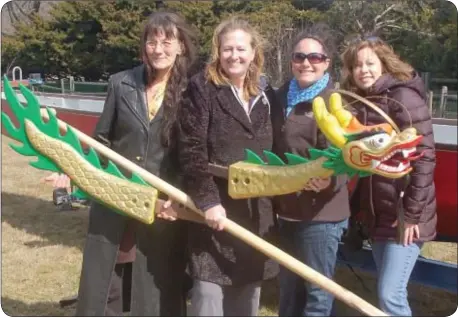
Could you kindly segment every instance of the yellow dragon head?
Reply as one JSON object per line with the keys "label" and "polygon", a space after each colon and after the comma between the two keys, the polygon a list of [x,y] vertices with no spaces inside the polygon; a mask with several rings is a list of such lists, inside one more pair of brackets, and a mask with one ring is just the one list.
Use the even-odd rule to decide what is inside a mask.
{"label": "yellow dragon head", "polygon": [[[400,178],[408,174],[412,169],[410,163],[423,155],[416,152],[416,147],[423,137],[416,134],[416,128],[408,128],[400,132],[396,125],[382,112],[385,118],[390,121],[391,125],[387,123],[371,126],[362,125],[351,112],[343,108],[340,93],[333,93],[330,97],[329,104],[330,112],[328,112],[324,99],[318,96],[313,102],[313,110],[317,125],[333,146],[341,150],[341,155],[346,167],[342,169],[342,162],[338,163],[334,160],[333,169],[340,165],[340,170],[357,171],[361,175],[376,174],[390,178]],[[381,109],[375,109],[380,113]]]}

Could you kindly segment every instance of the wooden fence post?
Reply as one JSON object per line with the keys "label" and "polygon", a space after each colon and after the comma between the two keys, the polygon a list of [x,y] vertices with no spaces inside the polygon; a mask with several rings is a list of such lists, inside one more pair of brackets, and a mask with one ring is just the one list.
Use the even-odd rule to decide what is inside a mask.
{"label": "wooden fence post", "polygon": [[439,111],[439,117],[442,118],[444,117],[446,108],[447,98],[447,94],[448,90],[447,86],[442,86],[440,102]]}
{"label": "wooden fence post", "polygon": [[430,112],[430,114],[433,118],[434,117],[433,110],[433,92],[431,89],[428,94],[428,104]]}
{"label": "wooden fence post", "polygon": [[423,72],[422,71],[421,76],[423,80],[425,85],[426,91],[428,91],[430,86],[429,83],[430,85],[430,72]]}

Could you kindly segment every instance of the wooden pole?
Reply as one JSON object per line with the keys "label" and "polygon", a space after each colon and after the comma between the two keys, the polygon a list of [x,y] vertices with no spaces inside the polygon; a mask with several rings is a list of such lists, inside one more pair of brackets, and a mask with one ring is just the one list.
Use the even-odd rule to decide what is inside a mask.
{"label": "wooden pole", "polygon": [[[298,275],[332,294],[338,299],[342,301],[351,307],[369,316],[386,316],[388,315],[348,290],[284,252],[277,247],[267,242],[229,219],[226,218],[224,222],[224,230],[248,244]],[[136,173],[155,188],[160,191],[168,195],[175,201],[184,205],[204,218],[204,213],[195,206],[192,200],[187,194],[171,185],[128,160],[122,156],[83,133],[72,127],[73,130],[81,142],[91,147],[96,151],[120,166],[131,171]],[[58,119],[60,130],[67,131],[67,124]],[[42,115],[45,119],[49,116],[43,108]]]}
{"label": "wooden pole", "polygon": [[433,110],[433,92],[434,91],[430,90],[428,96],[428,104],[430,112],[430,114],[433,118],[434,117]]}
{"label": "wooden pole", "polygon": [[447,96],[448,90],[447,86],[442,86],[440,102],[439,111],[439,118],[444,118],[445,116],[447,100]]}

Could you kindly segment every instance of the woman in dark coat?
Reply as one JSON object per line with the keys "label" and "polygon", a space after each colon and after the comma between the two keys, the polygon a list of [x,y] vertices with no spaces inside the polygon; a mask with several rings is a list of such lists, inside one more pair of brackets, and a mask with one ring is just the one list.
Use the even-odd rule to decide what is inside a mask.
{"label": "woman in dark coat", "polygon": [[[87,240],[85,247],[76,314],[86,316],[123,315],[123,302],[129,306],[132,316],[185,316],[185,298],[183,285],[186,265],[185,251],[186,229],[184,221],[170,222],[174,219],[169,216],[170,204],[166,197],[162,196],[156,209],[159,217],[150,226],[118,214],[95,202],[91,207]],[[163,12],[156,12],[151,15],[145,25],[141,39],[142,65],[111,76],[104,108],[95,130],[95,139],[152,173],[176,186],[180,186],[176,148],[177,129],[175,124],[178,104],[187,85],[188,71],[194,57],[194,49],[189,28],[177,14]],[[123,289],[132,292],[123,295]],[[122,286],[127,283],[132,286]]]}
{"label": "woman in dark coat", "polygon": [[[426,101],[425,87],[422,80],[410,65],[400,60],[390,46],[377,37],[368,37],[349,46],[343,54],[343,88],[353,91],[377,104],[396,124],[402,130],[412,125],[423,138],[416,150],[424,155],[411,163],[413,169],[407,179],[395,180],[375,175],[361,179],[354,199],[359,199],[359,204],[365,223],[369,227],[373,254],[378,269],[378,294],[381,309],[391,316],[411,316],[411,311],[407,297],[407,283],[419,254],[423,242],[434,239],[436,232],[436,204],[434,180],[435,158],[435,150],[431,116]],[[372,125],[384,122],[384,118],[374,111],[356,103],[355,108],[359,113],[360,121],[366,125]]]}
{"label": "woman in dark coat", "polygon": [[272,130],[270,118],[270,105],[265,93],[269,87],[260,80],[263,63],[263,55],[259,36],[246,21],[234,18],[221,23],[214,32],[211,61],[206,70],[192,78],[187,91],[188,97],[179,117],[180,129],[179,155],[184,177],[185,190],[190,196],[198,208],[204,211],[208,226],[194,223],[189,225],[188,246],[190,254],[190,273],[193,280],[190,310],[191,316],[256,316],[258,311],[261,282],[276,275],[276,266],[263,255],[242,241],[223,231],[226,216],[254,233],[266,237],[274,223],[270,200],[266,198],[247,200],[234,200],[229,197],[227,179],[214,176],[209,170],[209,163],[226,166],[245,159],[244,150],[248,148],[259,154],[264,150],[270,150],[272,146]]}
{"label": "woman in dark coat", "polygon": [[[291,61],[292,79],[287,81],[276,93],[277,97],[276,107],[273,108],[274,151],[287,162],[284,153],[294,153],[307,158],[309,148],[326,149],[329,145],[325,136],[319,129],[313,116],[312,103],[315,97],[322,96],[327,103],[334,85],[329,73],[334,44],[328,28],[324,25],[317,24],[299,33],[292,46]],[[327,277],[333,279],[337,258],[337,251],[341,237],[347,226],[350,211],[346,176],[313,179],[306,184],[303,191],[274,198],[274,210],[278,215],[281,248],[285,251]],[[285,268],[281,267],[279,278],[279,291],[280,297],[279,316],[330,316],[334,299],[333,295],[313,284],[304,280],[296,274]]]}

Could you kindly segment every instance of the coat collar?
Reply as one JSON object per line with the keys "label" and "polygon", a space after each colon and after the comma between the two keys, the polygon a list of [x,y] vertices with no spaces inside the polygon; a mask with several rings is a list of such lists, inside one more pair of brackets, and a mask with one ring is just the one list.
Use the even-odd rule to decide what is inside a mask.
{"label": "coat collar", "polygon": [[231,87],[225,85],[223,86],[217,86],[217,99],[221,107],[227,111],[233,117],[243,125],[248,131],[253,132],[252,125],[248,116],[243,108],[237,99],[232,91]]}
{"label": "coat collar", "polygon": [[141,64],[130,71],[126,73],[121,82],[121,83],[125,85],[125,89],[121,91],[123,92],[122,97],[137,119],[141,122],[145,129],[148,129],[149,124],[146,97],[145,72],[146,72],[145,65]]}

